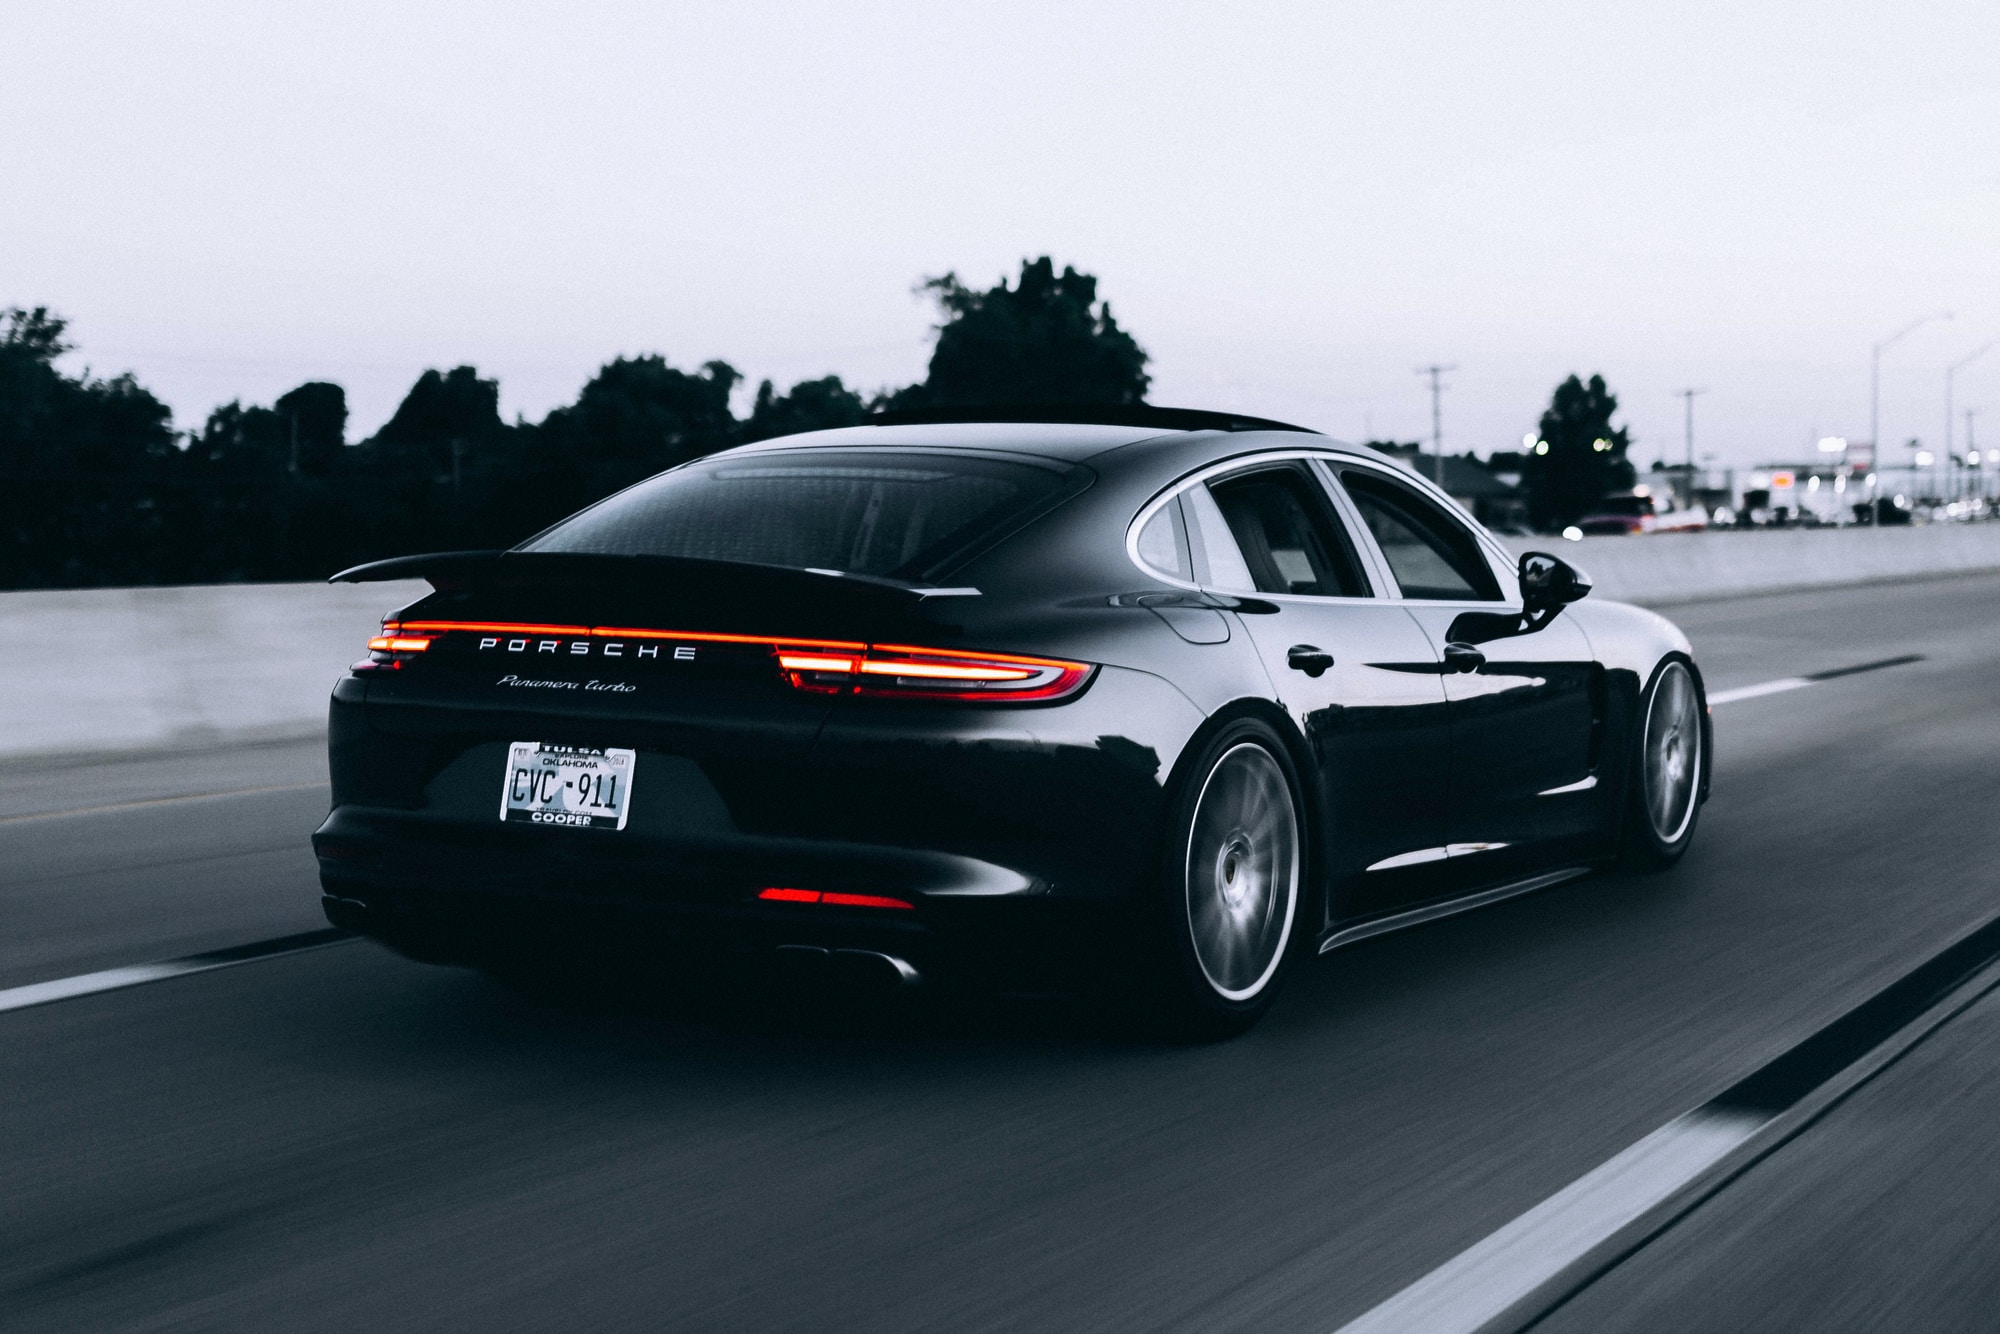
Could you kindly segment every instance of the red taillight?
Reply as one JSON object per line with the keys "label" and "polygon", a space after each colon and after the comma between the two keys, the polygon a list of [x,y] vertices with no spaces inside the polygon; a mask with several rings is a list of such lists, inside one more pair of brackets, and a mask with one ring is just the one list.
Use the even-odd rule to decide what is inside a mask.
{"label": "red taillight", "polygon": [[889,896],[836,892],[825,892],[785,887],[770,887],[760,891],[757,897],[762,901],[850,907],[913,910],[915,905],[906,900]]}
{"label": "red taillight", "polygon": [[590,639],[679,641],[690,655],[704,644],[760,646],[770,649],[789,684],[803,691],[912,699],[1019,703],[1055,701],[1076,693],[1087,683],[1094,668],[1088,663],[1001,653],[975,653],[902,645],[697,631],[486,621],[417,620],[384,622],[382,635],[369,641],[370,659],[354,665],[357,671],[394,670],[450,632],[522,636],[567,635]]}
{"label": "red taillight", "polygon": [[368,640],[369,657],[352,665],[352,670],[359,672],[390,670],[396,670],[417,654],[427,651],[438,635],[411,633],[407,627],[394,622],[384,622],[382,634]]}
{"label": "red taillight", "polygon": [[1045,701],[1063,698],[1081,688],[1091,674],[1090,664],[1010,654],[954,652],[901,645],[870,645],[864,654],[790,652],[780,645],[778,658],[792,683],[800,689],[890,697],[1001,702]]}

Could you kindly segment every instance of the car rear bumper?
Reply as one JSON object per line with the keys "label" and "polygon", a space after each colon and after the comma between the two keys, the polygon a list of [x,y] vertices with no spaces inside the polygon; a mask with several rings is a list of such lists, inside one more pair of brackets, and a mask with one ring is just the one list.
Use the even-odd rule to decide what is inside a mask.
{"label": "car rear bumper", "polygon": [[[1053,898],[1048,882],[1016,870],[950,854],[803,840],[741,837],[687,840],[592,838],[594,831],[553,830],[494,822],[488,827],[444,826],[401,812],[338,808],[314,835],[328,920],[424,958],[477,964],[503,957],[641,954],[682,965],[737,965],[770,959],[782,952],[865,952],[905,961],[924,975],[972,972],[1038,976],[1084,966],[1117,914],[1114,903]],[[908,908],[833,906],[761,900],[758,892],[772,886],[869,895],[907,902]]]}

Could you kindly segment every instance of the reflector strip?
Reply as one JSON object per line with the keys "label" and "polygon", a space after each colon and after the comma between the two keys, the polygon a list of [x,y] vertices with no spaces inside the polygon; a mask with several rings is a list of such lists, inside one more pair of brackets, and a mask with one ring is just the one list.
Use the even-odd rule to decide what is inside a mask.
{"label": "reflector strip", "polygon": [[886,896],[829,892],[821,895],[821,902],[828,905],[912,910],[914,905],[904,900]]}
{"label": "reflector strip", "polygon": [[915,905],[903,899],[888,896],[835,892],[825,892],[783,887],[771,887],[760,891],[758,898],[765,901],[800,903],[813,903],[834,906],[913,910]]}

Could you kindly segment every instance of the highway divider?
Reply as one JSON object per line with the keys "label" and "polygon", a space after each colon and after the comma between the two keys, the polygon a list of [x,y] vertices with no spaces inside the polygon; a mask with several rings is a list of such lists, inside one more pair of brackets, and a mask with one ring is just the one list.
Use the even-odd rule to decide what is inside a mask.
{"label": "highway divider", "polygon": [[[283,584],[6,592],[0,601],[0,762],[132,752],[160,752],[311,738],[323,733],[327,695],[344,666],[360,657],[383,616],[428,591],[421,581],[359,585]],[[1660,606],[1758,593],[2000,570],[2000,522],[1883,529],[1738,531],[1564,540],[1556,537],[1504,539],[1513,550],[1549,550],[1583,567],[1595,580],[1596,595]]]}
{"label": "highway divider", "polygon": [[2000,523],[1982,522],[1903,527],[1820,529],[1787,528],[1590,537],[1575,542],[1552,536],[1503,538],[1504,544],[1517,553],[1534,549],[1550,552],[1578,565],[1592,577],[1596,595],[1657,606],[1756,594],[2000,570]]}
{"label": "highway divider", "polygon": [[323,733],[331,686],[348,664],[362,657],[384,614],[429,592],[422,580],[359,585],[265,584],[0,592],[0,760],[138,751],[173,751],[313,737]]}

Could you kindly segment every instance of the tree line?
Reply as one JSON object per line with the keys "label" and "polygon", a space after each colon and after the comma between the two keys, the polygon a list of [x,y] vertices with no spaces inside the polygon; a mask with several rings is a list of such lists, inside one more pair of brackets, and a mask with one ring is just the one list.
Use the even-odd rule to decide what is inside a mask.
{"label": "tree line", "polygon": [[[735,445],[804,430],[857,424],[875,409],[1008,405],[1123,406],[1144,402],[1149,356],[1099,297],[1095,278],[1041,258],[1024,262],[1016,280],[974,289],[950,273],[922,284],[939,309],[935,346],[922,382],[866,394],[833,374],[780,389],[765,379],[740,417],[731,407],[743,375],[722,360],[683,370],[657,354],[615,358],[540,422],[501,419],[497,383],[470,366],[424,371],[382,428],[351,443],[345,394],[338,384],[309,381],[265,404],[218,406],[197,430],[176,431],[169,408],[128,374],[105,378],[63,373],[66,321],[43,307],[0,311],[0,588],[171,584],[319,578],[346,565],[412,551],[506,547],[605,495],[670,466]],[[1571,377],[1541,424],[1551,450],[1528,471],[1569,478],[1580,456],[1573,442],[1605,425],[1616,404],[1596,377],[1585,387]],[[1623,461],[1626,440],[1617,432],[1615,457],[1586,443],[1581,455],[1593,499],[1603,464]]]}

